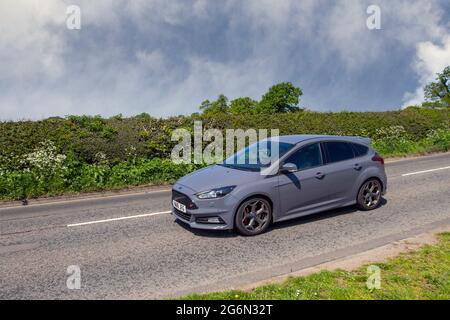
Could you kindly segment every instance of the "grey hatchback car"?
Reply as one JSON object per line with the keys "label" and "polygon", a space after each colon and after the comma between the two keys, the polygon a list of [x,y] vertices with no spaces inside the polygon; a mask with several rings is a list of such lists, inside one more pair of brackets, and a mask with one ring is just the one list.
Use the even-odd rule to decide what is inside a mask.
{"label": "grey hatchback car", "polygon": [[[182,178],[175,183],[172,190],[172,212],[176,219],[188,224],[193,228],[215,230],[236,229],[240,234],[249,236],[259,234],[267,230],[270,224],[340,207],[355,205],[362,210],[371,210],[377,208],[387,187],[387,179],[384,168],[384,160],[370,146],[370,139],[358,137],[312,135],[291,135],[262,140],[240,151],[223,162],[196,171]],[[244,155],[245,160],[254,150],[265,150],[267,156],[271,157],[272,148],[277,148],[277,156],[264,165],[259,159],[255,162],[236,160]]]}

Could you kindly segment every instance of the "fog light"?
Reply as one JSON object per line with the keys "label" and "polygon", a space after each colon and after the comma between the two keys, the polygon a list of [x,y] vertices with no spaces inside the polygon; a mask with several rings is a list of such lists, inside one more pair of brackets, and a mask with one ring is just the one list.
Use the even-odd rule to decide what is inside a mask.
{"label": "fog light", "polygon": [[195,220],[199,223],[219,224],[223,224],[225,222],[219,217],[200,217],[202,218],[198,218]]}

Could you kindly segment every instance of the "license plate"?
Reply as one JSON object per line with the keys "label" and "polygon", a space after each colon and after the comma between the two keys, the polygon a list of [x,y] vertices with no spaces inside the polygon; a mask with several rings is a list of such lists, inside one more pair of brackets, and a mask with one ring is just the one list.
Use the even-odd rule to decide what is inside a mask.
{"label": "license plate", "polygon": [[174,207],[180,211],[184,213],[186,213],[186,206],[174,200],[172,202]]}

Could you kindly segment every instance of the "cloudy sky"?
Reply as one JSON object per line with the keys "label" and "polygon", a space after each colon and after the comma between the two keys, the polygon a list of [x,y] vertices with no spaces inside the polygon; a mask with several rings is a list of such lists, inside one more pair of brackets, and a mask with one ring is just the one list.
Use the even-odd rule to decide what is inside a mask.
{"label": "cloudy sky", "polygon": [[[157,116],[188,114],[195,111],[204,99],[213,99],[222,92],[230,98],[248,96],[257,99],[273,84],[289,80],[304,90],[301,106],[320,111],[355,110],[390,110],[421,101],[423,97],[422,87],[450,62],[450,1],[372,0],[368,1],[300,0],[110,0],[0,0],[0,120],[32,119],[73,114],[99,114],[108,116],[120,113],[126,116],[144,112]],[[366,25],[367,6],[377,4],[381,10],[381,30],[369,30]],[[81,10],[81,30],[69,30],[66,25],[68,5],[78,5]]]}

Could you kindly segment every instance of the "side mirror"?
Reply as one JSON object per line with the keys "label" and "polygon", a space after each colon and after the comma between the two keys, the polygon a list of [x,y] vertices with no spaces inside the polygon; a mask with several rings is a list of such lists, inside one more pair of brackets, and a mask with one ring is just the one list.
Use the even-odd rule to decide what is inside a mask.
{"label": "side mirror", "polygon": [[297,166],[293,163],[284,163],[280,169],[280,172],[285,174],[290,173],[292,173],[298,171],[298,170]]}

